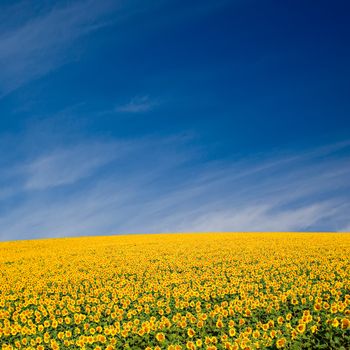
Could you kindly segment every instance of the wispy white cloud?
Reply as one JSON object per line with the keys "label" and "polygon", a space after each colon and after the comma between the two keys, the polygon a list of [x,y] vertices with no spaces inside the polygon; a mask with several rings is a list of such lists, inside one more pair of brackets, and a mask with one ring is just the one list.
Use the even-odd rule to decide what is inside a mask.
{"label": "wispy white cloud", "polygon": [[[281,232],[286,231],[306,231],[310,229],[321,219],[331,216],[329,210],[334,208],[330,203],[326,203],[308,205],[302,206],[295,209],[287,209],[275,212],[275,208],[271,203],[256,205],[237,207],[225,209],[216,212],[208,210],[207,212],[197,216],[194,221],[190,221],[190,226],[189,231],[201,232],[212,231],[220,232],[221,231],[277,231]],[[189,230],[183,220],[182,225],[178,230],[180,231]]]}
{"label": "wispy white cloud", "polygon": [[91,175],[94,171],[118,156],[118,144],[98,143],[96,144],[80,144],[68,149],[64,148],[55,150],[47,154],[42,155],[25,166],[26,177],[25,188],[29,190],[45,189],[65,185],[70,185],[82,179]]}
{"label": "wispy white cloud", "polygon": [[149,96],[139,96],[132,98],[131,101],[124,105],[118,106],[116,109],[117,112],[130,113],[142,113],[147,112],[154,109],[155,107],[159,105],[159,101],[152,99],[151,100]]}
{"label": "wispy white cloud", "polygon": [[[140,15],[148,16],[155,10],[162,9],[167,0],[155,0],[151,2],[143,2],[139,0],[120,1],[110,0],[74,0],[66,2],[20,1],[8,4],[0,4],[0,98],[21,87],[31,81],[42,77],[68,62],[78,59],[82,52],[79,40],[101,28],[118,23],[124,24],[135,16]],[[227,0],[223,0],[219,2],[205,1],[187,6],[184,10],[173,14],[165,20],[169,22],[205,15],[212,9],[229,2]],[[124,106],[124,112],[142,112],[154,107],[156,103],[151,101],[146,97],[141,96]],[[151,20],[156,31],[164,24],[164,19],[161,15]]]}
{"label": "wispy white cloud", "polygon": [[[104,25],[106,16],[116,8],[116,2],[109,0],[98,1],[94,0],[79,0],[64,6],[60,5],[38,11],[35,16],[14,27],[6,28],[0,26],[0,96],[5,95],[32,80],[40,77],[73,58],[70,50],[77,40]],[[21,9],[18,4],[16,12],[11,11],[9,15],[13,17],[17,16]],[[15,17],[12,22],[16,22]]]}
{"label": "wispy white cloud", "polygon": [[240,159],[230,159],[213,162],[197,162],[198,150],[191,146],[191,138],[182,135],[169,138],[148,138],[109,143],[91,142],[54,150],[48,154],[41,152],[26,166],[21,168],[22,184],[17,189],[24,196],[14,204],[8,206],[9,196],[2,198],[3,210],[0,219],[1,240],[40,237],[55,237],[75,235],[98,235],[145,232],[224,231],[270,231],[343,230],[349,225],[350,161],[348,143],[339,143],[303,152],[287,152]]}

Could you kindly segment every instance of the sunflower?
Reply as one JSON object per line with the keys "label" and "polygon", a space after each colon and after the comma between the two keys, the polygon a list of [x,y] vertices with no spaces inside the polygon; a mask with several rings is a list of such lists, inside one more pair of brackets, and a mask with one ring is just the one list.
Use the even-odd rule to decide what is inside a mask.
{"label": "sunflower", "polygon": [[296,328],[299,333],[301,333],[301,334],[305,332],[306,326],[304,323],[300,323],[302,324],[299,324]]}
{"label": "sunflower", "polygon": [[253,338],[255,338],[256,339],[260,337],[260,333],[259,330],[255,330],[252,334]]}
{"label": "sunflower", "polygon": [[350,329],[350,320],[346,318],[343,318],[341,321],[341,327],[343,330]]}
{"label": "sunflower", "polygon": [[216,323],[216,327],[218,328],[222,328],[223,327],[223,323],[221,319],[219,319]]}
{"label": "sunflower", "polygon": [[196,342],[196,346],[201,347],[203,343],[201,339],[197,339]]}
{"label": "sunflower", "polygon": [[332,325],[334,328],[338,328],[339,324],[339,321],[337,319],[338,318],[333,319],[332,324]]}
{"label": "sunflower", "polygon": [[194,350],[196,347],[194,343],[195,342],[189,341],[186,343],[186,348],[192,350]]}
{"label": "sunflower", "polygon": [[157,333],[156,336],[157,341],[162,342],[165,340],[165,336],[164,333]]}
{"label": "sunflower", "polygon": [[287,342],[285,338],[279,338],[276,342],[276,346],[278,349],[283,348],[284,348]]}
{"label": "sunflower", "polygon": [[187,331],[188,336],[191,338],[195,335],[195,331],[191,328],[190,327]]}
{"label": "sunflower", "polygon": [[235,328],[230,328],[229,330],[229,334],[232,338],[233,337],[236,335],[236,331]]}

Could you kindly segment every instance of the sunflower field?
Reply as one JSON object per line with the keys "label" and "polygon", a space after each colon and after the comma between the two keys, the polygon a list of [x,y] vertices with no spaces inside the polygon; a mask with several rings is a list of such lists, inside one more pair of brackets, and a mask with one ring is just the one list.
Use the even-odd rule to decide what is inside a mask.
{"label": "sunflower field", "polygon": [[299,233],[212,233],[200,234],[138,235],[21,241],[0,243],[0,349],[56,350],[61,349],[140,349],[144,350],[217,349],[350,349],[350,234]]}

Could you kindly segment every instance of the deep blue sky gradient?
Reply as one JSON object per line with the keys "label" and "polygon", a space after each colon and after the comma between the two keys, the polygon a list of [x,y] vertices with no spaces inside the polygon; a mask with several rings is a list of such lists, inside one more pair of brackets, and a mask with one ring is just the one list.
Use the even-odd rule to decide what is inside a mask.
{"label": "deep blue sky gradient", "polygon": [[[0,6],[0,135],[1,141],[2,191],[12,193],[0,200],[4,232],[0,232],[3,239],[36,237],[40,236],[94,234],[79,225],[82,219],[71,222],[72,232],[66,233],[64,228],[57,233],[44,232],[47,222],[43,218],[28,224],[28,235],[24,227],[16,228],[12,223],[20,213],[15,212],[33,201],[38,208],[70,198],[77,190],[81,194],[90,192],[99,181],[124,182],[129,176],[129,167],[141,170],[141,160],[149,159],[146,168],[159,167],[170,157],[191,158],[176,164],[176,172],[164,172],[150,184],[143,186],[148,201],[157,201],[160,197],[184,187],[190,192],[194,185],[183,186],[192,175],[222,171],[229,174],[233,165],[245,160],[250,162],[238,169],[249,168],[291,155],[300,157],[313,149],[318,154],[300,164],[295,174],[305,173],[307,167],[319,166],[325,159],[320,149],[345,143],[334,152],[326,152],[329,168],[334,161],[346,174],[350,151],[346,142],[350,137],[350,46],[349,3],[345,1],[182,1],[160,0],[147,4],[136,0],[119,2],[103,0],[99,1],[32,2],[31,6],[24,3],[2,2]],[[91,144],[114,144],[119,141],[145,144],[133,159],[128,158],[120,165],[108,161],[93,168],[93,172],[82,170],[75,181],[28,191],[26,169],[45,157],[83,145],[87,153]],[[329,221],[319,218],[296,227],[279,222],[281,229],[302,229],[343,230],[350,225],[344,217],[344,208],[349,205],[349,183],[344,175],[340,192],[336,182],[328,192],[303,195],[302,205],[316,204],[323,200],[336,200],[337,214]],[[129,225],[120,218],[114,222],[112,210],[107,220],[110,226],[97,225],[95,234],[104,234],[157,230],[163,231],[186,230],[186,226],[148,225]],[[259,191],[265,178],[280,180],[290,174],[288,169],[281,165],[280,169],[234,186]],[[207,225],[208,230],[250,229],[249,222],[222,226],[219,219]],[[305,207],[295,203],[274,201],[274,210],[291,212]],[[229,209],[232,202],[216,192],[214,212],[222,212],[222,207]],[[213,197],[204,191],[204,198],[196,200],[190,210],[194,211]],[[221,188],[222,194],[237,192],[231,182]],[[170,218],[177,209],[174,205],[165,214]],[[245,201],[245,194],[236,194],[235,199]],[[165,154],[151,158],[155,149]],[[85,215],[95,215],[103,209],[99,208]],[[47,168],[38,167],[34,172],[46,172]],[[277,183],[270,181],[269,194]],[[68,14],[61,17],[55,15],[61,11]],[[114,152],[98,149],[97,153]],[[189,223],[188,230],[197,228]],[[261,193],[262,203],[266,193]]]}

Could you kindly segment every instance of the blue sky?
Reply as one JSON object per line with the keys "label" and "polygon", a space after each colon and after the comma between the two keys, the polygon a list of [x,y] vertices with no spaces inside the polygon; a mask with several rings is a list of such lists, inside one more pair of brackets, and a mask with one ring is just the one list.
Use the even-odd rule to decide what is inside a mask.
{"label": "blue sky", "polygon": [[200,231],[350,231],[350,85],[349,5],[344,1],[202,1],[77,0],[73,1],[1,1],[0,10],[0,240],[89,235]]}

